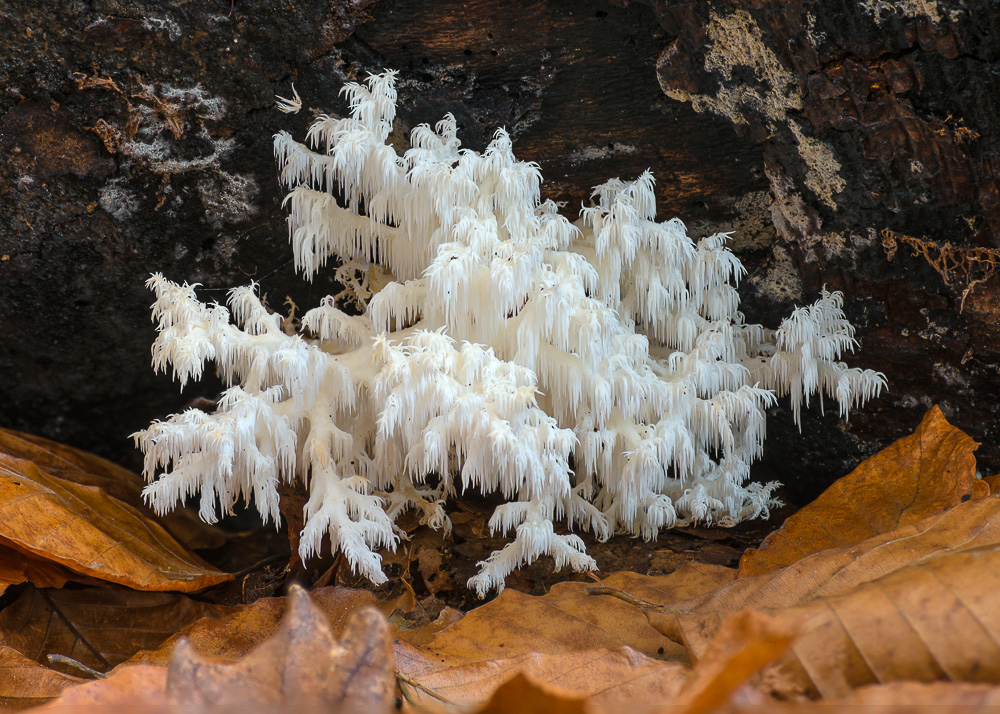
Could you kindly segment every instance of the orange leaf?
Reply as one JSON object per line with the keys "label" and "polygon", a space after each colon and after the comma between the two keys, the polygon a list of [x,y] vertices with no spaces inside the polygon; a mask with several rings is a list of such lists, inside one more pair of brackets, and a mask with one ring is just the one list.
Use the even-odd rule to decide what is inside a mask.
{"label": "orange leaf", "polygon": [[[86,486],[96,486],[112,497],[135,508],[148,518],[155,514],[142,499],[143,480],[138,475],[97,456],[38,436],[0,428],[0,467],[12,459],[32,462],[44,472],[61,480]],[[156,517],[158,521],[183,544],[190,548],[214,548],[225,544],[226,535],[221,529],[203,522],[190,508],[177,508],[164,516]]]}
{"label": "orange leaf", "polygon": [[739,576],[743,577],[765,573],[795,562],[810,554],[829,548],[850,545],[952,507],[969,498],[976,470],[974,451],[979,445],[968,436],[948,423],[936,405],[929,411],[913,434],[898,441],[864,462],[850,474],[838,480],[814,501],[789,518],[781,528],[768,536],[757,550],[746,551],[739,564]]}
{"label": "orange leaf", "polygon": [[[0,435],[8,450],[0,453],[0,543],[27,555],[33,560],[52,561],[75,573],[141,590],[193,592],[228,580],[232,577],[216,570],[185,549],[162,527],[133,507],[110,495],[111,488],[105,473],[89,474],[83,470],[95,457],[73,453],[82,466],[55,455],[53,451],[34,447],[27,437],[3,431]],[[69,472],[85,482],[87,475],[103,485],[86,485],[63,478]],[[28,452],[42,464],[12,455],[13,446],[20,445],[22,455]]]}
{"label": "orange leaf", "polygon": [[167,701],[165,695],[167,673],[166,668],[146,665],[137,665],[124,668],[109,679],[101,679],[67,687],[57,699],[32,710],[32,714],[79,714],[83,713],[104,714],[117,711],[126,712],[141,712],[145,714],[177,714]]}
{"label": "orange leaf", "polygon": [[996,475],[985,477],[981,480],[989,486],[991,495],[1000,495],[1000,474],[996,474]]}
{"label": "orange leaf", "polygon": [[[448,664],[404,642],[397,642],[394,648],[397,669],[450,702],[465,704],[481,702],[495,696],[513,674],[525,674],[534,682],[558,689],[575,698],[585,697],[591,705],[609,707],[626,702],[670,701],[676,695],[690,672],[689,665],[678,662],[665,662],[624,647],[552,653],[527,653],[508,658],[499,658],[463,664]],[[434,701],[419,691],[413,691],[421,705],[433,706]]]}
{"label": "orange leaf", "polygon": [[687,706],[690,710],[702,712],[725,704],[734,691],[764,667],[784,655],[799,630],[795,625],[746,609],[726,616],[706,652],[685,684],[682,691],[672,704]]}
{"label": "orange leaf", "polygon": [[947,553],[1000,543],[1000,499],[992,498],[963,503],[948,511],[930,516],[918,522],[849,546],[824,550],[807,556],[781,569],[732,581],[701,597],[664,603],[672,611],[727,614],[745,607],[762,608],[790,607],[808,602],[816,597],[842,595],[862,584],[914,563]]}
{"label": "orange leaf", "polygon": [[[801,627],[801,633],[780,665],[774,665],[790,688],[776,693],[787,696],[805,693],[826,698],[843,696],[857,686],[903,680],[993,682],[1000,680],[1000,543],[931,557],[834,597],[820,597],[797,607],[761,611],[792,627]],[[695,659],[710,650],[712,638],[719,632],[721,616],[718,612],[694,613],[649,612],[651,623],[682,638]]]}
{"label": "orange leaf", "polygon": [[583,698],[574,695],[534,681],[523,673],[519,673],[497,688],[490,700],[481,708],[476,710],[476,714],[508,714],[513,711],[522,714],[583,714],[591,710]]}
{"label": "orange leaf", "polygon": [[[417,647],[398,642],[395,650],[400,671],[453,701],[468,703],[486,700],[507,677],[519,670],[527,672],[534,680],[557,686],[578,695],[588,695],[599,704],[624,701],[663,700],[675,694],[690,669],[684,662],[666,662],[662,659],[685,659],[684,650],[651,627],[644,614],[626,602],[590,595],[591,584],[568,582],[556,584],[545,596],[535,597],[507,589],[498,598],[466,614],[462,619],[429,637],[421,637]],[[601,584],[655,603],[666,603],[701,594],[733,579],[734,569],[693,564],[665,576],[645,576],[627,572],[610,575]],[[398,636],[407,640],[408,632]]]}

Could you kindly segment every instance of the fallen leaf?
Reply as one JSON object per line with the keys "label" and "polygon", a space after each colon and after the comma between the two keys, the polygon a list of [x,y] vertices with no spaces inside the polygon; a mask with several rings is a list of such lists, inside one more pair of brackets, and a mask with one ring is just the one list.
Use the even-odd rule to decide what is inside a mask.
{"label": "fallen leaf", "polygon": [[290,589],[288,610],[277,632],[235,664],[200,655],[187,639],[181,639],[174,648],[168,668],[166,690],[168,700],[182,710],[252,706],[259,710],[282,711],[387,712],[393,710],[395,683],[389,627],[383,614],[372,608],[357,610],[348,619],[338,643],[326,615],[313,604],[305,590],[294,584]]}
{"label": "fallen leaf", "polygon": [[672,705],[687,707],[685,711],[702,712],[725,705],[736,690],[762,669],[783,656],[799,632],[794,624],[746,609],[726,616],[708,648],[687,680],[678,696],[672,701]]}
{"label": "fallen leaf", "polygon": [[418,571],[422,577],[429,592],[433,595],[452,587],[451,576],[447,570],[442,570],[443,557],[440,551],[436,549],[424,548],[418,553]]}
{"label": "fallen leaf", "polygon": [[938,406],[934,406],[928,413],[912,435],[899,440],[860,465],[850,474],[838,480],[813,502],[788,518],[784,525],[765,539],[757,550],[747,550],[739,562],[739,576],[744,577],[768,572],[798,561],[808,555],[825,549],[853,544],[948,509],[969,498],[976,471],[976,463],[973,453],[978,446],[968,435],[948,423]]}
{"label": "fallen leaf", "polygon": [[869,685],[855,690],[833,704],[852,708],[855,712],[859,706],[878,707],[882,711],[892,711],[894,707],[919,714],[924,706],[928,712],[949,711],[943,707],[954,707],[964,714],[973,711],[985,711],[985,707],[1000,707],[1000,688],[993,684],[978,684],[963,682],[893,682],[883,685]]}
{"label": "fallen leaf", "polygon": [[[16,460],[32,462],[41,470],[57,479],[85,486],[96,486],[112,497],[135,508],[148,518],[155,514],[145,503],[141,495],[144,485],[141,477],[100,457],[42,437],[0,428],[0,465]],[[165,516],[159,516],[155,519],[187,547],[196,549],[220,547],[226,540],[226,534],[219,528],[203,522],[192,509],[178,507]]]}
{"label": "fallen leaf", "polygon": [[26,657],[15,649],[0,645],[0,706],[21,709],[37,705],[57,697],[65,690],[81,683],[87,680],[54,671]]}
{"label": "fallen leaf", "polygon": [[[669,701],[677,694],[691,671],[689,665],[678,662],[665,662],[624,647],[562,652],[554,654],[528,653],[509,658],[501,658],[450,666],[405,642],[397,642],[394,648],[397,668],[411,679],[449,701],[458,704],[473,704],[492,698],[514,674],[527,674],[535,682],[555,687],[575,697],[585,697],[590,704],[609,707],[626,703]],[[421,705],[434,705],[430,697],[417,690],[411,694]]]}
{"label": "fallen leaf", "polygon": [[178,714],[169,704],[165,695],[167,671],[164,667],[145,665],[134,665],[122,669],[111,678],[90,681],[65,688],[56,699],[32,710],[32,714],[79,714],[84,711],[99,714],[118,711],[127,712],[141,712],[145,714]]}
{"label": "fallen leaf", "polygon": [[[552,684],[580,695],[590,695],[596,703],[663,699],[676,693],[689,670],[684,649],[655,630],[641,611],[624,602],[591,596],[587,583],[567,582],[557,584],[544,596],[531,596],[509,589],[490,602],[470,612],[443,630],[433,632],[422,630],[399,632],[395,651],[400,672],[454,701],[468,703],[486,700],[504,680],[522,668],[538,681]],[[625,572],[612,574],[601,583],[655,603],[670,603],[709,591],[735,578],[734,569],[694,564],[664,576],[648,576]]]}
{"label": "fallen leaf", "polygon": [[1000,495],[1000,474],[990,476],[982,478],[982,480],[990,489],[991,495]]}
{"label": "fallen leaf", "polygon": [[[156,648],[177,632],[204,617],[222,617],[236,608],[196,601],[180,593],[162,593],[98,588],[63,590],[39,589],[28,587],[11,603],[0,612],[0,643],[16,649],[28,657],[44,665],[49,665],[48,654],[66,656],[91,669],[103,672],[123,662],[142,650]],[[57,669],[79,674],[65,665],[58,665]]]}
{"label": "fallen leaf", "polygon": [[11,548],[0,546],[0,593],[4,592],[8,586],[31,582],[41,587],[61,587],[75,576],[72,572],[55,563],[42,559],[32,557]]}
{"label": "fallen leaf", "polygon": [[228,580],[231,576],[214,569],[182,546],[161,526],[145,516],[137,509],[108,494],[105,486],[87,485],[67,480],[57,475],[70,468],[65,460],[53,464],[55,455],[39,447],[34,455],[43,465],[10,454],[15,438],[28,445],[27,437],[3,432],[7,452],[0,452],[0,545],[16,550],[35,560],[52,561],[75,573],[141,590],[196,591]]}
{"label": "fallen leaf", "polygon": [[[260,598],[250,605],[240,606],[224,617],[202,619],[164,642],[155,650],[139,652],[122,667],[141,663],[166,666],[170,660],[171,654],[181,636],[185,636],[191,647],[202,655],[233,660],[243,657],[253,648],[274,634],[288,611],[289,601],[287,597]],[[355,612],[369,608],[377,609],[387,616],[397,609],[412,609],[413,605],[409,594],[393,600],[379,601],[371,591],[334,587],[327,587],[310,592],[311,598],[316,607],[325,614],[334,634],[339,636],[344,630],[351,615]]]}
{"label": "fallen leaf", "polygon": [[292,586],[280,627],[236,662],[202,655],[191,640],[177,642],[166,667],[146,664],[127,664],[116,669],[110,677],[68,688],[56,700],[37,710],[41,714],[72,714],[82,711],[105,712],[125,707],[151,714],[206,711],[293,712],[388,712],[394,710],[395,688],[390,632],[383,613],[367,607],[345,615],[340,638],[335,637],[329,614],[320,610],[301,587]]}
{"label": "fallen leaf", "polygon": [[523,673],[518,673],[495,690],[489,701],[480,708],[476,710],[477,714],[508,714],[513,711],[522,714],[583,714],[592,710],[584,698],[572,694],[535,681]]}
{"label": "fallen leaf", "polygon": [[[1000,677],[1000,547],[996,544],[932,557],[862,585],[848,593],[833,597],[820,597],[797,607],[760,610],[791,627],[799,627],[802,632],[778,667],[782,668],[782,682],[793,682],[793,690],[777,694],[806,694],[828,698],[844,696],[855,687],[898,680],[996,682]],[[704,656],[720,628],[722,616],[719,612],[692,613],[646,610],[652,624],[662,632],[682,640],[695,661]]]}
{"label": "fallen leaf", "polygon": [[790,607],[805,603],[819,596],[833,596],[848,593],[863,583],[875,580],[903,567],[946,553],[1000,543],[1000,499],[992,498],[959,504],[954,508],[856,544],[813,553],[786,567],[759,575],[733,580],[700,597],[661,603],[676,611],[725,614],[745,607],[760,608]]}
{"label": "fallen leaf", "polygon": [[[672,642],[650,627],[644,616],[633,607],[623,602],[597,599],[590,595],[591,586],[586,583],[566,582],[556,584],[544,596],[532,596],[506,589],[494,600],[467,613],[461,620],[423,641],[421,649],[429,655],[452,665],[493,660],[531,653],[547,654],[598,649],[613,649],[625,646],[653,656],[683,655]],[[734,569],[717,566],[692,565],[663,576],[648,576],[625,572],[609,575],[601,583],[657,604],[666,604],[711,590],[735,577]]]}

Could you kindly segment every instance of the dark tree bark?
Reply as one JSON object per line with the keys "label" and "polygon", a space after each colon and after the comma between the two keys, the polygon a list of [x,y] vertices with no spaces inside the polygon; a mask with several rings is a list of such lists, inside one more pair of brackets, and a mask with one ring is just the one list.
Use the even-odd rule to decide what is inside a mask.
{"label": "dark tree bark", "polygon": [[45,5],[0,1],[0,17],[11,39],[0,47],[0,148],[6,158],[0,176],[0,424],[68,442],[136,466],[128,434],[220,385],[190,385],[185,394],[148,366],[153,337],[143,280],[152,272],[203,284],[204,296],[222,301],[227,288],[257,279],[277,309],[287,296],[308,307],[333,289],[328,276],[307,285],[293,273],[269,139],[281,127],[301,138],[312,114],[283,115],[274,110],[274,94],[289,95],[293,80],[310,111],[346,111],[338,92],[343,83],[387,67],[400,70],[400,138],[414,125],[454,113],[464,145],[480,150],[500,125],[512,132],[518,157],[541,164],[546,196],[567,202],[572,214],[599,182],[652,169],[658,180],[660,217],[682,217],[694,237],[726,229],[749,271],[741,286],[747,317],[773,326],[796,305],[813,301],[822,285],[842,290],[862,348],[849,362],[886,372],[891,392],[841,425],[834,415],[807,414],[801,438],[785,410],[775,411],[760,475],[789,482],[793,499],[805,499],[888,441],[908,433],[932,403],[981,442],[980,467],[1000,470],[997,286],[990,278],[999,258],[1000,204],[997,181],[1000,13],[991,2],[746,0],[659,3],[367,0],[270,3],[214,0],[163,3],[110,0]]}

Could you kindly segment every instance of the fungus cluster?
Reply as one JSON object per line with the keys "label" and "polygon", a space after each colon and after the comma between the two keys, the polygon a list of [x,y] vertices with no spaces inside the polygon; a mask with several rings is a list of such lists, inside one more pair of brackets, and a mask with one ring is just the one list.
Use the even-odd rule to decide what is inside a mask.
{"label": "fungus cluster", "polygon": [[304,314],[297,325],[264,306],[254,285],[232,289],[226,306],[200,302],[193,287],[153,275],[154,368],[172,371],[183,387],[211,361],[228,386],[213,414],[189,409],[134,435],[145,455],[146,499],[161,512],[200,492],[201,516],[210,522],[241,499],[253,503],[265,521],[278,518],[278,483],[301,479],[309,490],[300,548],[303,559],[318,553],[327,537],[353,568],[377,584],[385,580],[377,550],[395,545],[394,519],[407,508],[417,508],[424,524],[449,529],[445,501],[469,489],[503,494],[489,527],[513,538],[487,559],[469,583],[482,597],[517,567],[548,554],[558,567],[595,568],[579,536],[557,534],[554,520],[605,538],[618,531],[654,538],[661,529],[692,522],[730,525],[767,514],[775,485],[750,482],[750,465],[763,451],[766,407],[788,395],[796,417],[813,396],[835,399],[842,415],[881,392],[883,375],[848,367],[838,360],[855,345],[839,293],[824,292],[814,305],[797,309],[774,331],[744,321],[735,284],[744,269],[720,233],[693,242],[680,219],[656,222],[653,177],[647,172],[631,183],[614,179],[597,188],[575,224],[541,197],[538,165],[515,160],[509,136],[501,129],[483,153],[461,149],[453,116],[412,130],[411,147],[401,155],[387,143],[397,108],[392,71],[345,86],[351,115],[316,119],[304,145],[282,131],[273,140],[282,183],[288,188],[289,230],[296,268],[309,280],[332,258],[343,290]]}

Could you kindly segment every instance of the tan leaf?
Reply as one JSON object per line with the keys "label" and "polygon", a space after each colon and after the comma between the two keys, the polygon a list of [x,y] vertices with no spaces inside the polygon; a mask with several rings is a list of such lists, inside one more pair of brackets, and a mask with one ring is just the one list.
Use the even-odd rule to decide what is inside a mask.
{"label": "tan leaf", "polygon": [[10,647],[0,646],[0,705],[17,709],[38,705],[56,697],[66,689],[85,681],[80,678],[60,673],[43,666]]}
{"label": "tan leaf", "polygon": [[991,495],[1000,495],[1000,474],[990,476],[982,478],[982,480],[990,489]]}
{"label": "tan leaf", "polygon": [[[154,516],[153,512],[142,499],[143,480],[138,475],[97,456],[41,437],[11,430],[0,429],[0,466],[9,458],[32,462],[46,473],[61,480],[87,486],[96,486],[112,497],[135,508],[147,517]],[[189,548],[217,548],[225,543],[226,535],[221,529],[203,522],[192,509],[179,508],[157,518],[172,535]]]}
{"label": "tan leaf", "polygon": [[80,714],[84,712],[99,714],[110,712],[141,712],[145,714],[178,714],[168,703],[165,693],[167,676],[166,668],[147,665],[136,665],[123,668],[110,678],[90,681],[65,688],[58,698],[32,710],[32,714]]}
{"label": "tan leaf", "polygon": [[[405,642],[397,642],[394,648],[397,668],[424,687],[453,703],[470,704],[483,701],[495,696],[508,680],[517,673],[526,674],[535,682],[555,687],[578,698],[584,696],[591,705],[607,707],[626,702],[670,701],[677,694],[690,672],[689,665],[678,662],[665,662],[624,647],[563,652],[551,654],[532,652],[509,658],[501,658],[451,666],[445,665]],[[418,690],[410,694],[424,705],[433,705],[432,699]]]}
{"label": "tan leaf", "polygon": [[519,673],[497,688],[490,700],[480,708],[476,710],[476,714],[508,714],[513,711],[522,714],[583,714],[592,710],[584,699],[567,692],[558,690],[535,681],[523,673]]}
{"label": "tan leaf", "polygon": [[294,584],[289,593],[289,607],[278,631],[236,664],[200,655],[187,639],[182,639],[174,649],[168,668],[167,699],[181,710],[236,707],[251,704],[258,709],[277,711],[389,712],[393,708],[395,688],[391,638],[385,616],[373,608],[360,609],[350,616],[338,643],[326,616],[311,602],[308,593]]}
{"label": "tan leaf", "polygon": [[[994,682],[1000,678],[1000,544],[931,557],[863,585],[843,595],[817,598],[801,606],[763,611],[789,626],[801,628],[801,633],[780,665],[785,682],[792,682],[793,691],[778,692],[783,695],[803,693],[828,698],[843,696],[857,686],[903,680]],[[704,656],[720,627],[721,616],[718,612],[688,613],[649,611],[650,622],[659,629],[683,640],[694,661]]]}
{"label": "tan leaf", "polygon": [[847,593],[864,583],[877,579],[903,567],[946,553],[1000,543],[1000,499],[990,498],[960,504],[954,508],[856,544],[813,553],[786,567],[759,575],[734,580],[701,597],[664,603],[673,611],[726,614],[745,607],[760,608],[789,607],[805,603],[819,596],[833,596]]}
{"label": "tan leaf", "polygon": [[672,705],[688,707],[685,711],[702,712],[726,704],[734,692],[763,668],[783,656],[799,632],[795,625],[746,609],[727,616],[678,696],[672,701]]}
{"label": "tan leaf", "polygon": [[[552,684],[580,695],[591,695],[597,703],[662,699],[675,693],[689,670],[687,663],[663,659],[686,659],[685,650],[652,628],[643,613],[627,602],[591,596],[588,583],[568,582],[556,584],[546,595],[538,597],[507,589],[498,598],[470,612],[449,627],[433,633],[418,631],[419,638],[396,646],[397,666],[405,675],[455,701],[468,703],[487,699],[504,680],[519,669],[525,669],[535,680]],[[735,578],[734,569],[693,564],[665,576],[647,576],[624,572],[608,576],[601,583],[654,603],[669,603],[703,593]],[[408,639],[413,631],[397,633],[399,638]]]}
{"label": "tan leaf", "polygon": [[[207,618],[197,622],[182,632],[193,649],[202,655],[234,660],[244,656],[254,647],[273,635],[288,610],[289,602],[287,597],[260,598],[250,605],[236,607],[230,614],[220,618]],[[370,591],[327,586],[309,594],[315,606],[325,614],[334,634],[339,636],[344,630],[350,617],[354,612],[369,608],[377,609],[387,616],[398,607],[411,607],[408,594],[395,600],[379,601]],[[165,641],[155,650],[140,652],[128,661],[127,666],[141,663],[167,666],[172,652],[181,635],[176,635]]]}
{"label": "tan leaf", "polygon": [[974,711],[986,711],[985,707],[1000,708],[1000,688],[994,684],[978,684],[963,682],[893,682],[885,685],[870,685],[856,689],[834,704],[856,712],[860,706],[879,707],[879,711],[892,712],[894,707],[906,714],[939,714],[950,711],[957,711],[963,714]]}
{"label": "tan leaf", "polygon": [[32,442],[25,442],[23,437],[6,432],[2,434],[8,452],[0,451],[0,544],[21,552],[35,560],[52,561],[75,573],[141,590],[169,590],[191,592],[229,580],[231,576],[216,570],[185,549],[162,527],[133,507],[108,494],[108,485],[86,485],[63,478],[60,474],[75,466],[57,460],[51,451],[36,449],[31,455],[42,463],[12,455],[12,441],[21,439],[24,452]]}
{"label": "tan leaf", "polygon": [[[16,600],[0,611],[0,643],[14,648],[43,665],[49,665],[48,654],[63,655],[97,671],[107,671],[142,650],[156,648],[177,632],[204,617],[222,617],[236,608],[196,601],[179,593],[163,593],[95,588],[79,590],[41,590],[29,587]],[[59,664],[58,669],[77,674],[73,669]]]}
{"label": "tan leaf", "polygon": [[913,434],[898,441],[864,462],[850,474],[838,480],[814,501],[789,518],[781,528],[767,537],[758,549],[745,552],[739,566],[739,577],[762,574],[795,562],[810,554],[824,549],[854,544],[950,508],[969,498],[976,471],[974,452],[979,445],[968,436],[948,423],[936,405],[929,411]]}
{"label": "tan leaf", "polygon": [[[466,614],[461,620],[424,641],[421,648],[429,656],[452,666],[535,653],[547,654],[598,649],[613,649],[623,646],[654,656],[683,655],[672,642],[650,627],[645,617],[632,606],[620,601],[593,598],[589,592],[592,586],[586,583],[566,582],[556,584],[544,596],[532,596],[510,589],[504,591],[494,600]],[[708,591],[734,578],[733,569],[716,566],[691,565],[664,576],[647,576],[624,572],[608,576],[601,583],[657,604],[665,604]],[[407,633],[400,633],[401,639],[407,639]]]}
{"label": "tan leaf", "polygon": [[0,545],[0,593],[4,592],[9,586],[27,582],[35,583],[40,587],[61,587],[75,576],[72,572],[55,563],[30,556],[13,549]]}
{"label": "tan leaf", "polygon": [[56,700],[37,711],[46,714],[74,714],[80,711],[115,711],[122,707],[150,714],[208,711],[289,712],[392,712],[396,692],[390,632],[383,613],[367,607],[345,615],[339,642],[334,635],[329,613],[320,611],[301,587],[293,586],[279,628],[255,647],[244,647],[247,652],[237,663],[199,653],[192,642],[184,639],[175,645],[167,667],[144,664],[128,664],[116,669],[110,677],[69,688]]}

